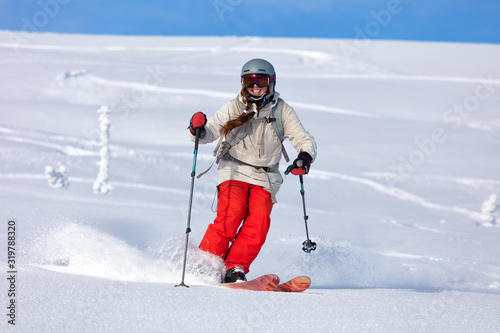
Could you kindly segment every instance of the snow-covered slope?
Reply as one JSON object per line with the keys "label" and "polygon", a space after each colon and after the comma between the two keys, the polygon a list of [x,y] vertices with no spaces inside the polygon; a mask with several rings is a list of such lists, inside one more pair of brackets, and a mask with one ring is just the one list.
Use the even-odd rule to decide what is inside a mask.
{"label": "snow-covered slope", "polygon": [[[133,37],[40,34],[28,36],[0,31],[0,155],[1,283],[2,330],[13,328],[7,315],[10,299],[16,299],[16,329],[25,332],[167,331],[338,331],[393,332],[436,331],[491,332],[500,330],[500,222],[498,202],[500,191],[500,67],[500,45],[483,45],[369,41],[253,38]],[[197,110],[210,115],[239,92],[239,71],[242,64],[253,57],[267,58],[277,69],[277,90],[298,112],[302,121],[318,142],[319,154],[304,182],[310,234],[319,249],[308,255],[301,250],[305,232],[298,178],[288,175],[274,208],[268,240],[251,268],[250,277],[276,272],[283,280],[305,273],[311,277],[314,285],[303,295],[233,291],[213,287],[220,263],[195,248],[214,215],[215,170],[196,181],[187,280],[191,288],[173,288],[180,281],[193,149],[185,131],[190,117]],[[101,134],[97,111],[104,105],[110,108],[109,194],[94,194],[93,187],[102,160]],[[16,221],[16,296],[8,296],[8,221]],[[213,145],[200,146],[199,171],[211,165]],[[205,275],[197,268],[201,262],[206,269]]]}

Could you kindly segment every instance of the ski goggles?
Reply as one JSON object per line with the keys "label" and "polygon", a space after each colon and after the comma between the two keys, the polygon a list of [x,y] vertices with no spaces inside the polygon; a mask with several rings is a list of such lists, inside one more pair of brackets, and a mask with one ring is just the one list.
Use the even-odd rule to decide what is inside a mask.
{"label": "ski goggles", "polygon": [[250,88],[256,85],[260,88],[263,88],[269,85],[269,76],[264,74],[247,74],[242,77],[242,84],[244,88]]}

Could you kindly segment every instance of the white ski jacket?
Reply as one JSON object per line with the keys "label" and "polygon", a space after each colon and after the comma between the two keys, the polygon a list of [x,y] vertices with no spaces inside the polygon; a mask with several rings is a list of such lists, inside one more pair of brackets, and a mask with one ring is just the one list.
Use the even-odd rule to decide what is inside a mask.
{"label": "white ski jacket", "polygon": [[[279,163],[282,153],[282,143],[271,123],[265,120],[271,116],[273,108],[279,100],[279,93],[275,92],[273,100],[263,108],[242,128],[236,128],[227,135],[226,142],[232,145],[236,141],[235,136],[239,130],[246,131],[246,136],[229,149],[228,153],[221,157],[218,167],[218,185],[228,180],[237,180],[260,186],[271,193],[273,202],[277,202],[275,196],[284,180],[279,171]],[[317,152],[317,146],[313,137],[304,128],[292,107],[283,101],[282,118],[284,137],[289,139],[293,147],[299,152],[308,152],[315,161]],[[199,139],[200,144],[210,143],[220,138],[220,129],[228,120],[235,119],[245,111],[242,96],[238,95],[235,99],[228,102],[212,117],[207,120],[205,137]],[[190,140],[194,141],[194,136],[189,133]]]}

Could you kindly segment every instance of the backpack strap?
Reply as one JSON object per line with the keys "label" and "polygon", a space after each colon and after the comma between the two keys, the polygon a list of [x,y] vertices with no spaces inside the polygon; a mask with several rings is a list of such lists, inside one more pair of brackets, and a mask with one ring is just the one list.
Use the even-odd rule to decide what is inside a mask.
{"label": "backpack strap", "polygon": [[218,142],[213,152],[215,159],[209,167],[209,168],[198,175],[197,178],[199,179],[211,169],[214,163],[218,164],[221,158],[228,152],[230,148],[234,146],[246,137],[247,133],[243,128],[239,128],[234,138],[232,144],[227,141],[223,141],[224,137],[225,136],[221,135]]}
{"label": "backpack strap", "polygon": [[283,110],[284,101],[280,98],[279,97],[277,104],[273,107],[272,111],[272,115],[274,119],[275,120],[271,122],[271,124],[279,138],[281,142],[282,148],[282,152],[286,162],[288,163],[290,160],[286,150],[283,144],[284,139],[284,132],[282,116]]}
{"label": "backpack strap", "polygon": [[282,120],[283,101],[280,97],[277,103],[273,108],[272,111],[272,115],[275,119],[276,120],[272,122],[272,125],[277,134],[281,141],[285,140],[284,139],[284,132]]}

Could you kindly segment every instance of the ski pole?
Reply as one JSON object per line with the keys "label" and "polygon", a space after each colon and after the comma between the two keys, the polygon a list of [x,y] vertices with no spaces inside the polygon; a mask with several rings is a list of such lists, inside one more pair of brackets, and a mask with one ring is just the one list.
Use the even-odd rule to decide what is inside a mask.
{"label": "ski pole", "polygon": [[[317,246],[315,242],[313,242],[309,239],[308,224],[307,225],[308,217],[306,212],[305,197],[305,192],[304,188],[303,175],[299,175],[299,179],[301,186],[300,194],[301,192],[303,206],[306,234],[307,240],[302,243],[304,252],[309,253],[315,250],[316,250]],[[301,167],[302,165],[302,161],[298,161],[297,166]]]}
{"label": "ski pole", "polygon": [[188,212],[186,235],[185,247],[183,263],[182,279],[180,284],[175,286],[176,287],[182,286],[185,287],[190,287],[184,283],[186,268],[187,256],[188,246],[189,234],[191,231],[190,225],[191,217],[192,204],[193,198],[194,183],[196,171],[196,166],[198,147],[201,130],[201,128],[197,128],[195,134],[194,155],[193,162],[193,166],[191,176],[191,181],[190,194]]}

